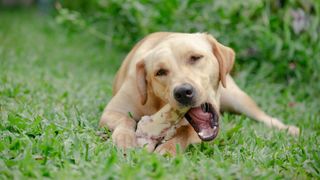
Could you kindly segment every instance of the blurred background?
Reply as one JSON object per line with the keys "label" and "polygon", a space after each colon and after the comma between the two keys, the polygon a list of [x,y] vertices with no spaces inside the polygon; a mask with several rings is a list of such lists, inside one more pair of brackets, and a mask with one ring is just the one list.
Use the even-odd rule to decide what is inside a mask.
{"label": "blurred background", "polygon": [[307,83],[311,86],[319,89],[319,78],[318,74],[319,70],[320,45],[319,41],[320,27],[320,1],[316,0],[249,0],[243,1],[221,0],[205,0],[201,1],[191,0],[144,0],[138,1],[124,0],[1,0],[1,10],[33,9],[39,11],[38,16],[45,15],[54,17],[56,22],[72,33],[85,31],[90,34],[97,44],[102,45],[109,49],[126,52],[140,39],[149,33],[157,31],[202,32],[208,32],[214,35],[220,42],[233,48],[237,54],[236,69],[249,65],[253,71],[258,68],[266,68],[267,76],[271,76],[273,80],[294,84]]}

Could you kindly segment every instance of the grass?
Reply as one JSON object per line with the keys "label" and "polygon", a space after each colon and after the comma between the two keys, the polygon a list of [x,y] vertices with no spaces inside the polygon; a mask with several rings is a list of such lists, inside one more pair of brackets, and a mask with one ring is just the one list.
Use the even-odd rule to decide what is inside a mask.
{"label": "grass", "polygon": [[286,123],[300,126],[303,135],[295,139],[285,133],[270,129],[245,117],[228,114],[223,115],[222,129],[216,141],[190,146],[186,152],[175,157],[168,157],[148,153],[142,149],[131,150],[125,155],[113,146],[110,139],[99,135],[107,130],[97,128],[101,113],[111,96],[111,82],[126,52],[107,48],[85,33],[71,33],[55,23],[51,17],[40,17],[37,13],[28,11],[0,11],[0,130],[0,179],[41,179],[45,178],[60,179],[136,179],[146,178],[165,179],[257,179],[320,179],[320,124],[319,101],[315,99],[319,96],[319,91],[304,84],[293,86],[280,82],[275,83],[269,75],[273,66],[267,63],[257,70],[253,70],[254,65],[236,70],[235,78],[239,85],[247,92],[269,113],[281,119]]}

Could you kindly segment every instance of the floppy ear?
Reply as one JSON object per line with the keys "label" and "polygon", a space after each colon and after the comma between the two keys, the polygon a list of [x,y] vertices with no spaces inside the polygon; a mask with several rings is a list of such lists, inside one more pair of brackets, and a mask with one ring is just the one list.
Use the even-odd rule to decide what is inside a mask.
{"label": "floppy ear", "polygon": [[145,64],[143,60],[138,63],[137,62],[136,69],[136,82],[141,104],[144,105],[146,103],[147,99],[147,84],[146,77]]}
{"label": "floppy ear", "polygon": [[226,89],[226,77],[228,73],[232,70],[235,58],[235,52],[230,48],[225,46],[220,43],[214,38],[210,35],[209,34],[205,34],[207,38],[212,46],[212,49],[213,53],[217,59],[219,64],[219,77],[221,82],[224,88],[225,87]]}

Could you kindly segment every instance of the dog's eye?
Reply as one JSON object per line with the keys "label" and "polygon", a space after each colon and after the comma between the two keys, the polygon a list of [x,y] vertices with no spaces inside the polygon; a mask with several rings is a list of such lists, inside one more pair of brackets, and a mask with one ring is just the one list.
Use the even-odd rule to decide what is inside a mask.
{"label": "dog's eye", "polygon": [[194,55],[190,56],[189,62],[192,64],[193,64],[200,60],[203,56],[204,55]]}
{"label": "dog's eye", "polygon": [[157,70],[155,75],[158,76],[166,76],[167,75],[169,71],[165,69],[159,69],[158,72]]}

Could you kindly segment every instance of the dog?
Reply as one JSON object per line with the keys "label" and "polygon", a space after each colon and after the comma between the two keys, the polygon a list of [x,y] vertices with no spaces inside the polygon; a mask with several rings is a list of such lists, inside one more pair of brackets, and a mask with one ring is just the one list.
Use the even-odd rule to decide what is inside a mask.
{"label": "dog", "polygon": [[187,33],[157,32],[149,35],[136,44],[126,57],[116,75],[113,86],[113,97],[105,108],[99,123],[100,127],[107,126],[112,132],[112,140],[116,146],[123,149],[137,147],[137,142],[135,132],[137,123],[142,116],[154,114],[166,104],[170,104],[173,108],[191,108],[182,120],[190,122],[177,129],[176,133],[170,140],[158,145],[154,151],[163,154],[167,153],[175,155],[177,144],[181,150],[185,150],[189,144],[212,140],[217,136],[219,129],[220,112],[232,112],[245,115],[252,119],[265,123],[267,126],[276,128],[282,130],[287,130],[288,134],[299,135],[299,128],[289,125],[284,124],[276,118],[271,117],[261,110],[251,98],[243,91],[238,87],[230,75],[235,59],[235,53],[232,49],[221,44],[212,35],[205,33]]}

